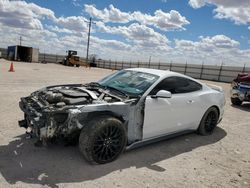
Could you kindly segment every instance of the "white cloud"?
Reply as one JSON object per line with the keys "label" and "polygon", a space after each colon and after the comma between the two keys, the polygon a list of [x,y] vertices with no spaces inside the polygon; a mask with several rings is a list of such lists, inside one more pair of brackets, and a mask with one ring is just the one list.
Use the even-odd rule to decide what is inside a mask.
{"label": "white cloud", "polygon": [[116,34],[124,36],[127,40],[128,38],[130,42],[142,45],[143,46],[149,46],[154,47],[158,45],[167,45],[169,42],[169,40],[163,35],[144,25],[141,25],[137,23],[134,23],[128,26],[123,26],[113,27],[107,26],[102,22],[97,22],[97,26],[101,32],[104,32],[112,34]]}
{"label": "white cloud", "polygon": [[190,23],[185,17],[181,16],[181,15],[178,11],[172,10],[168,13],[164,12],[161,10],[156,10],[153,16],[146,14],[144,14],[138,11],[133,13],[132,14],[134,20],[146,25],[152,25],[160,29],[168,31],[169,30],[184,30],[186,29],[182,26],[185,25],[186,25]]}
{"label": "white cloud", "polygon": [[201,42],[205,44],[209,44],[213,46],[215,50],[217,48],[225,49],[229,49],[238,47],[240,43],[239,42],[232,39],[224,35],[215,35],[217,36],[209,37],[199,37],[201,38]]}
{"label": "white cloud", "polygon": [[200,8],[206,4],[206,1],[204,0],[189,0],[189,5],[193,7],[194,8]]}
{"label": "white cloud", "polygon": [[[223,59],[228,63],[234,62],[237,63],[243,63],[250,59],[250,49],[246,50],[241,50],[239,42],[224,35],[206,36],[201,37],[196,41],[176,39],[172,44],[164,34],[162,34],[149,26],[153,26],[165,30],[179,30],[184,29],[184,23],[188,24],[186,18],[182,16],[176,11],[171,11],[167,13],[157,9],[153,15],[137,12],[122,12],[118,9],[110,6],[105,10],[97,11],[96,14],[105,15],[101,20],[108,20],[108,22],[119,22],[112,26],[106,25],[105,21],[98,21],[92,31],[90,46],[90,54],[94,53],[102,58],[116,60],[148,61],[149,56],[152,56],[152,61],[169,62],[171,59],[174,62],[184,63],[187,59],[190,62],[200,62],[205,59],[208,63],[219,62]],[[82,16],[56,17],[53,11],[39,6],[33,3],[28,3],[24,1],[6,1],[0,0],[0,35],[1,41],[0,46],[5,47],[18,44],[20,35],[23,37],[23,45],[32,46],[40,49],[41,52],[63,54],[70,49],[77,50],[80,56],[84,57],[86,54],[87,32],[87,27],[86,18]],[[110,40],[98,37],[98,32],[104,32],[109,34]],[[45,24],[44,19],[48,19],[48,25]],[[202,0],[196,7],[202,6]]]}
{"label": "white cloud", "polygon": [[59,33],[71,33],[69,34],[73,33],[73,31],[65,28],[59,28],[58,26],[46,25],[46,28],[54,32]]}
{"label": "white cloud", "polygon": [[91,37],[93,38],[91,39],[94,43],[95,44],[101,45],[102,47],[104,46],[108,48],[110,48],[116,50],[130,50],[132,49],[131,45],[126,44],[122,42],[115,40],[106,40],[95,37]]}
{"label": "white cloud", "polygon": [[72,4],[76,7],[81,7],[81,5],[79,1],[77,0],[72,0]]}
{"label": "white cloud", "polygon": [[110,6],[109,4],[109,9],[105,8],[102,10],[100,10],[96,9],[94,5],[89,5],[85,4],[84,7],[85,7],[85,11],[91,15],[92,17],[100,19],[104,21],[105,22],[110,22],[125,23],[129,22],[131,17],[129,13],[122,12],[118,9],[113,6],[112,3]]}
{"label": "white cloud", "polygon": [[33,3],[27,3],[24,1],[14,1],[0,0],[0,23],[13,27],[25,28],[32,29],[41,29],[43,28],[42,24],[40,20],[44,17],[46,17],[52,19],[54,18],[54,14],[51,10],[44,8],[40,7],[37,5]]}
{"label": "white cloud", "polygon": [[48,19],[54,23],[66,29],[68,29],[79,32],[87,31],[87,24],[84,17],[80,16],[61,17],[57,18],[52,10],[41,7],[33,3],[28,3],[24,1],[14,1],[0,0],[0,22],[4,25],[10,26],[12,27],[19,28],[36,29],[41,30],[43,29],[43,25],[42,23],[44,18]]}
{"label": "white cloud", "polygon": [[[53,32],[44,29],[40,30],[34,30],[23,28],[14,28],[7,26],[2,25],[0,28],[1,46],[6,48],[7,46],[20,44],[19,43],[19,38],[21,35],[23,40],[22,44],[26,46],[32,46],[36,48],[45,49],[49,50],[49,49],[56,44],[51,41],[53,41],[59,37]],[[57,45],[55,49],[57,49],[61,46]],[[8,31],[12,30],[11,31],[11,32]]]}
{"label": "white cloud", "polygon": [[[19,36],[22,36],[23,40],[23,45],[32,46],[40,49],[41,52],[52,53],[57,53],[64,54],[65,50],[72,49],[78,50],[81,56],[85,56],[84,51],[86,51],[87,32],[87,26],[86,19],[82,16],[77,16],[61,17],[57,18],[52,10],[41,7],[33,3],[28,3],[24,1],[6,1],[0,0],[0,27],[1,47],[6,47],[10,45],[15,45],[19,43]],[[119,51],[124,50],[128,51],[131,49],[131,45],[115,40],[107,40],[92,36],[91,38],[92,42],[90,48],[90,52],[105,54],[105,51],[113,50],[111,54],[115,51]],[[49,19],[55,25],[43,25],[43,19],[45,18]]]}
{"label": "white cloud", "polygon": [[188,40],[175,40],[176,48],[191,51],[209,52],[213,52],[216,53],[222,50],[227,51],[232,49],[236,49],[240,44],[239,42],[232,39],[224,35],[216,35],[212,37],[205,37],[201,36],[200,39],[200,41],[196,42],[195,42]]}
{"label": "white cloud", "polygon": [[189,0],[189,4],[194,8],[199,8],[206,5],[207,4],[215,5],[217,7],[214,9],[215,17],[215,18],[222,19],[228,19],[233,21],[237,24],[246,24],[250,22],[250,4],[249,0]]}
{"label": "white cloud", "polygon": [[240,43],[224,35],[214,35],[216,36],[209,37],[205,37],[201,36],[199,41],[181,40],[175,40],[175,49],[178,54],[179,57],[184,57],[190,61],[188,62],[195,60],[200,60],[198,61],[206,60],[207,62],[215,64],[220,64],[223,60],[223,62],[228,64],[233,63],[238,64],[244,62],[246,63],[246,59],[250,58],[249,50],[241,50],[239,47]]}
{"label": "white cloud", "polygon": [[176,10],[172,10],[168,13],[161,10],[156,10],[153,16],[148,14],[145,14],[139,11],[136,11],[132,13],[128,12],[123,12],[116,8],[112,5],[109,6],[109,9],[106,8],[102,10],[97,9],[94,5],[85,5],[85,11],[93,17],[101,20],[104,22],[126,23],[127,23],[131,21],[136,21],[142,24],[154,26],[158,28],[166,31],[171,30],[182,30],[186,29],[182,26],[189,24],[190,22]]}
{"label": "white cloud", "polygon": [[61,17],[54,19],[54,22],[60,26],[65,28],[71,30],[79,32],[87,31],[87,25],[86,20],[87,22],[86,18],[85,18],[81,16],[71,16],[69,17]]}

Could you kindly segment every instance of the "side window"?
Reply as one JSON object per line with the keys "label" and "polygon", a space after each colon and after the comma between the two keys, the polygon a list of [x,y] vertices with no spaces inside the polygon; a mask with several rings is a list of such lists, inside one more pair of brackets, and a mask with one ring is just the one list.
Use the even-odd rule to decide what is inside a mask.
{"label": "side window", "polygon": [[177,82],[175,90],[176,93],[185,93],[197,91],[202,89],[202,85],[201,85],[198,83],[194,81],[187,78],[177,77],[176,77]]}
{"label": "side window", "polygon": [[198,83],[192,80],[186,78],[180,77],[168,77],[159,83],[150,93],[150,95],[155,95],[158,91],[162,90],[166,90],[171,92],[172,94],[185,93],[192,92],[196,91],[201,90],[202,86]]}
{"label": "side window", "polygon": [[166,90],[172,92],[170,93],[174,93],[175,87],[175,82],[176,84],[175,77],[170,77],[168,78],[167,78],[161,81],[150,93],[150,95],[155,95],[158,91],[162,90]]}

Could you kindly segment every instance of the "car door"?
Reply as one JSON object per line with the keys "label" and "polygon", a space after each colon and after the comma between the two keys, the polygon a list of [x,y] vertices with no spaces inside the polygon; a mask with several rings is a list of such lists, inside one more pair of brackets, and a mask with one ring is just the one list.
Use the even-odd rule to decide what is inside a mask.
{"label": "car door", "polygon": [[[145,107],[145,113],[143,131],[143,139],[147,139],[166,134],[170,134],[184,130],[192,129],[196,127],[198,122],[197,113],[199,113],[200,98],[198,97],[201,90],[202,86],[198,83],[186,78],[174,76],[175,77],[169,77],[160,82],[150,93],[146,98]],[[161,90],[166,90],[171,92],[172,94],[171,98],[152,98],[156,93]]]}

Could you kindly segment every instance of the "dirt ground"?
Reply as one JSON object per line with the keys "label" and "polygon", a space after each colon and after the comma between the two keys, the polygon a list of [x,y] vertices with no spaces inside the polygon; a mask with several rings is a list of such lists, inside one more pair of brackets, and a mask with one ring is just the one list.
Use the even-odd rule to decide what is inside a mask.
{"label": "dirt ground", "polygon": [[25,138],[24,129],[18,127],[18,120],[23,119],[23,114],[19,108],[18,104],[20,97],[29,95],[33,91],[45,86],[68,83],[83,83],[91,81],[95,81],[112,72],[111,70],[79,68],[68,67],[52,64],[46,64],[14,63],[15,72],[8,72],[10,63],[0,59],[0,188],[11,187],[119,187],[193,187],[201,188],[206,187],[250,187],[250,104],[246,103],[241,107],[236,108],[232,106],[229,100],[229,91],[230,85],[225,83],[213,83],[221,86],[225,89],[227,101],[223,120],[216,129],[213,135],[204,137],[193,133],[157,143],[144,147],[126,152],[114,162],[103,165],[89,165],[80,154],[77,146],[70,146],[66,147],[60,144],[50,145],[49,147],[37,148],[33,146],[34,140],[28,140]]}

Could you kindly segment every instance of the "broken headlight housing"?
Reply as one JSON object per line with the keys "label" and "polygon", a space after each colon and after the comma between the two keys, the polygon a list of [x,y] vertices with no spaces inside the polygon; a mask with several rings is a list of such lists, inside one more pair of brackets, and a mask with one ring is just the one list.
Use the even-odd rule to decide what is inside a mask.
{"label": "broken headlight housing", "polygon": [[62,124],[68,119],[68,113],[57,113],[53,115],[53,119],[57,122],[55,123]]}

